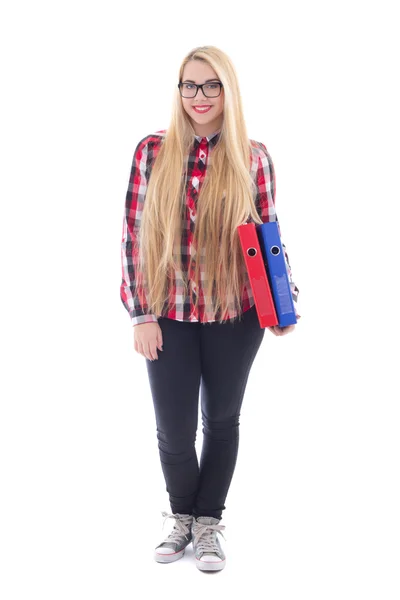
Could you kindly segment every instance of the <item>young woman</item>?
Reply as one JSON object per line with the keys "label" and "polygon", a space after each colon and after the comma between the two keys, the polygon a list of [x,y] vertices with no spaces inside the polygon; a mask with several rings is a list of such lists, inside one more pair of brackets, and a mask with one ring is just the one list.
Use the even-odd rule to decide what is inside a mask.
{"label": "young woman", "polygon": [[[134,153],[123,223],[121,300],[130,315],[134,331],[134,349],[145,357],[155,412],[159,453],[171,509],[164,517],[174,519],[173,532],[155,549],[155,559],[160,562],[171,562],[182,557],[188,544],[192,541],[197,567],[202,570],[221,570],[225,565],[225,555],[217,535],[226,527],[220,524],[238,453],[240,411],[249,373],[266,331],[260,326],[237,232],[238,225],[250,220],[258,224],[277,219],[275,208],[275,178],[272,160],[264,144],[248,138],[236,72],[228,56],[214,45],[193,49],[182,61],[169,128],[148,135],[138,143]],[[200,388],[203,440],[200,465],[195,450]],[[282,243],[293,299],[297,303],[298,289],[293,280],[286,248]],[[284,335],[295,329],[292,325],[285,328],[269,327],[274,335]]]}

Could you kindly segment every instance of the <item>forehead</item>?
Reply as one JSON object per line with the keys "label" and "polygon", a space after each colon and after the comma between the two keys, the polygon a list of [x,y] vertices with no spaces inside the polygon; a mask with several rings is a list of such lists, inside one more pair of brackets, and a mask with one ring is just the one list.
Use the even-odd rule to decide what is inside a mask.
{"label": "forehead", "polygon": [[209,79],[219,79],[216,73],[211,66],[206,63],[202,61],[196,60],[191,60],[185,65],[182,76],[182,80],[184,81],[187,79],[193,80],[197,83],[202,83]]}

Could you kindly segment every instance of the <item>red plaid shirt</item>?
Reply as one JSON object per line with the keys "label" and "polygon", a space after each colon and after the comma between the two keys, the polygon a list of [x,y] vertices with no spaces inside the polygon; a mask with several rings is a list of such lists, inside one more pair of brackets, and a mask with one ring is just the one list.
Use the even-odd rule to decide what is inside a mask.
{"label": "red plaid shirt", "polygon": [[[135,276],[138,266],[138,253],[133,251],[140,224],[151,166],[159,151],[165,130],[160,130],[143,138],[138,144],[134,153],[125,205],[121,246],[122,280],[120,291],[121,300],[130,315],[133,326],[143,323],[157,321],[157,316],[148,312],[146,297],[143,289],[138,289]],[[181,248],[182,266],[188,272],[190,258],[195,256],[196,251],[192,243],[196,216],[196,205],[201,186],[212,157],[212,150],[219,138],[221,129],[206,137],[196,136],[188,158],[188,170],[186,204],[186,216],[182,232],[182,244]],[[275,175],[272,160],[264,144],[251,140],[252,155],[251,173],[257,182],[256,208],[263,222],[277,220],[275,209]],[[209,309],[204,303],[203,289],[205,288],[203,271],[201,274],[202,289],[196,290],[192,275],[188,278],[193,294],[199,294],[199,303],[196,311],[192,298],[185,291],[179,272],[176,272],[175,280],[170,290],[170,298],[173,302],[173,308],[168,311],[166,302],[161,316],[181,321],[192,321],[209,322],[220,319],[220,310],[214,319],[210,318]],[[255,305],[249,279],[247,275],[242,301],[243,313]],[[293,280],[286,247],[281,240],[293,299],[296,303],[299,291]],[[224,319],[236,316],[236,311],[232,310],[224,315]]]}

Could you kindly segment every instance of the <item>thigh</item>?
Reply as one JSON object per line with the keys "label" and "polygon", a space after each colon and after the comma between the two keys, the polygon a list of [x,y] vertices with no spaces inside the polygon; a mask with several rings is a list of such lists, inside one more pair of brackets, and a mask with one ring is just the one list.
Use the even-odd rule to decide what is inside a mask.
{"label": "thigh", "polygon": [[183,322],[163,317],[158,318],[163,338],[163,351],[158,351],[158,360],[152,361],[146,359],[146,363],[156,416],[158,430],[167,434],[173,432],[192,435],[197,428],[199,391],[201,372],[199,330],[198,323]]}
{"label": "thigh", "polygon": [[260,326],[255,306],[243,313],[241,320],[237,319],[232,322],[203,324],[201,331],[201,366],[202,370],[201,389],[201,396],[202,410],[205,416],[216,421],[225,419],[239,414],[240,409],[249,373],[255,357],[263,339],[265,332]]}

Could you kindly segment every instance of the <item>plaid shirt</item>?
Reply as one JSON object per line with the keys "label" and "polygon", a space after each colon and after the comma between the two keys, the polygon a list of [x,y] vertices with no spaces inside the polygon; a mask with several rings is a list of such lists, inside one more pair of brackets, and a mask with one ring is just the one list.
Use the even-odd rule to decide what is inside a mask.
{"label": "plaid shirt", "polygon": [[[134,246],[140,226],[147,186],[152,164],[156,157],[166,130],[160,130],[143,138],[138,144],[134,153],[125,205],[121,246],[122,280],[120,291],[121,300],[130,315],[133,326],[143,323],[157,321],[157,316],[149,312],[145,292],[136,285],[135,273],[138,267],[138,253],[134,251]],[[195,257],[196,251],[192,243],[196,216],[196,206],[201,186],[212,157],[212,149],[218,141],[221,129],[206,137],[196,136],[188,158],[188,169],[186,201],[186,217],[183,225],[181,253],[182,257],[182,267],[188,273],[189,263],[191,256]],[[257,183],[256,209],[263,222],[278,220],[275,210],[275,175],[272,160],[264,144],[251,140],[252,159],[251,172]],[[220,318],[220,310],[213,320],[204,304],[204,277],[201,269],[202,289],[196,290],[192,272],[188,278],[193,294],[199,293],[199,303],[196,311],[191,296],[186,293],[180,274],[176,272],[174,282],[170,289],[170,297],[174,307],[168,311],[166,302],[161,315],[180,321],[190,321],[211,322]],[[247,273],[242,301],[242,312],[248,311],[255,303]],[[298,289],[293,280],[286,247],[281,240],[293,299],[297,304]],[[236,316],[234,308],[224,315],[224,319]]]}

